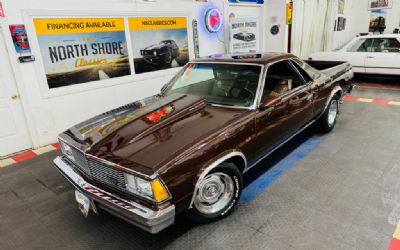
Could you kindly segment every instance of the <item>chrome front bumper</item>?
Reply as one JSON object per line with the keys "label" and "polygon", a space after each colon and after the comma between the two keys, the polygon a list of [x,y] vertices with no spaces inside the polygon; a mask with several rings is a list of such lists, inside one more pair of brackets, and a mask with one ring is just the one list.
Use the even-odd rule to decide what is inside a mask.
{"label": "chrome front bumper", "polygon": [[111,213],[116,216],[125,220],[132,224],[141,228],[144,230],[154,234],[173,224],[175,216],[175,206],[173,205],[167,207],[161,210],[155,211],[134,202],[123,199],[107,192],[92,185],[87,182],[78,174],[73,170],[72,166],[61,157],[57,157],[54,161],[54,165],[59,171],[74,187],[94,201],[96,205]]}

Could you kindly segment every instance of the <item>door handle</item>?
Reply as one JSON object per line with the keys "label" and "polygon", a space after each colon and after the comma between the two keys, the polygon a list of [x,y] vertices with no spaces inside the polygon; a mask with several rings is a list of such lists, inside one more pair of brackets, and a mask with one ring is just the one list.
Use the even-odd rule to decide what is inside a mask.
{"label": "door handle", "polygon": [[376,57],[370,56],[365,57],[368,59],[372,59]]}
{"label": "door handle", "polygon": [[19,95],[15,94],[13,94],[12,96],[11,94],[11,99],[14,100],[15,100],[19,99]]}

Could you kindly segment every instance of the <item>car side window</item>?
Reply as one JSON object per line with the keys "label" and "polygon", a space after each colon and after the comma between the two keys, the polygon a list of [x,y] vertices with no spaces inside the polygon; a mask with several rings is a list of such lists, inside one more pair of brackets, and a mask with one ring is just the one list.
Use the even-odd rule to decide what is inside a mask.
{"label": "car side window", "polygon": [[374,52],[383,53],[394,52],[399,52],[400,47],[400,43],[397,39],[393,38],[375,38],[373,42],[373,47],[372,45],[373,51],[370,52]]}
{"label": "car side window", "polygon": [[303,78],[306,83],[308,83],[314,80],[312,78],[301,66],[299,66],[296,62],[292,61],[291,61],[293,66],[295,67]]}
{"label": "car side window", "polygon": [[353,49],[358,52],[372,52],[373,39],[363,39],[365,40],[360,40],[362,41],[361,44],[357,44],[358,47]]}
{"label": "car side window", "polygon": [[273,99],[282,95],[304,84],[304,82],[298,74],[286,59],[285,61],[278,62],[271,65],[268,68],[263,91],[262,100],[264,102],[270,100],[268,99]]}

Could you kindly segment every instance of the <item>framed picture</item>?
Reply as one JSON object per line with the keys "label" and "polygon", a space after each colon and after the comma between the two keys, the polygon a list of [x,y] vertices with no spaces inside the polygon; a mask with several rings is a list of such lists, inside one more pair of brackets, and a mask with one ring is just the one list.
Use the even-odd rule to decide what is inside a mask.
{"label": "framed picture", "polygon": [[392,8],[393,2],[393,0],[369,0],[368,5],[368,9],[371,10],[381,9]]}
{"label": "framed picture", "polygon": [[343,29],[343,19],[345,18],[341,17],[338,17],[337,26],[337,31],[342,31]]}
{"label": "framed picture", "polygon": [[338,14],[344,14],[345,2],[345,0],[338,0]]}

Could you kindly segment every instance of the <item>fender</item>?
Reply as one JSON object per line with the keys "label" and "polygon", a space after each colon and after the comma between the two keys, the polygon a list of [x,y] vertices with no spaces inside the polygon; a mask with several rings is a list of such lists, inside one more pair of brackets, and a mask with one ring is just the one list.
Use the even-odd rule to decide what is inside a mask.
{"label": "fender", "polygon": [[341,99],[343,94],[343,89],[339,86],[335,86],[332,90],[330,95],[325,104],[323,111],[318,115],[317,119],[325,112],[328,107],[329,103],[334,96],[338,93],[340,94],[339,99]]}
{"label": "fender", "polygon": [[223,156],[214,161],[209,165],[205,168],[200,169],[201,174],[200,174],[198,179],[197,180],[193,194],[189,207],[189,209],[192,208],[195,196],[199,187],[199,183],[206,177],[206,175],[220,164],[233,157],[237,156],[241,157],[244,161],[245,164],[244,169],[248,168],[247,167],[247,160],[245,156],[242,152],[238,151],[234,151],[223,155]]}

